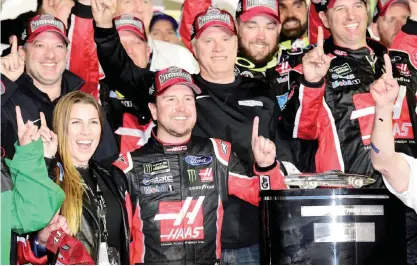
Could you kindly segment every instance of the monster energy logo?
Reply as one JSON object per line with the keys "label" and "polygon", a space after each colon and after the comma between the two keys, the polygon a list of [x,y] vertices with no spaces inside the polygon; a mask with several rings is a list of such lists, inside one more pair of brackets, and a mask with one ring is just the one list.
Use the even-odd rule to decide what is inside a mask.
{"label": "monster energy logo", "polygon": [[183,78],[190,82],[192,82],[192,80],[191,75],[185,72],[181,71],[179,72],[171,72],[163,74],[159,76],[159,80],[161,85],[165,83],[168,80],[174,78]]}
{"label": "monster energy logo", "polygon": [[143,168],[144,174],[154,175],[154,174],[158,173],[169,172],[170,170],[169,164],[168,160],[164,160],[160,161],[151,163],[147,163],[143,164]]}
{"label": "monster energy logo", "polygon": [[188,179],[189,177],[189,182],[192,183],[196,181],[197,179],[197,175],[195,170],[193,169],[189,169],[188,171],[187,169]]}
{"label": "monster energy logo", "polygon": [[264,6],[273,9],[275,12],[276,10],[276,1],[274,0],[247,0],[246,5],[246,9],[249,9],[258,6]]}
{"label": "monster energy logo", "polygon": [[199,28],[200,28],[205,25],[205,24],[214,20],[222,21],[230,25],[231,24],[230,19],[230,18],[227,14],[223,14],[219,13],[221,14],[208,14],[204,16],[199,17],[198,20],[198,24]]}

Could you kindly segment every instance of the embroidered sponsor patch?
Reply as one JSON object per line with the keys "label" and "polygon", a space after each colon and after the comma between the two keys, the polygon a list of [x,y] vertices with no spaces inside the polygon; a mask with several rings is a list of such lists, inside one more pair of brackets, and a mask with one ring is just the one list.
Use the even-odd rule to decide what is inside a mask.
{"label": "embroidered sponsor patch", "polygon": [[204,241],[204,230],[203,203],[205,196],[201,196],[196,199],[189,197],[182,201],[168,202],[161,201],[158,205],[158,212],[153,219],[160,222],[160,240],[162,245],[166,245],[170,242],[197,241]]}
{"label": "embroidered sponsor patch", "polygon": [[270,182],[270,176],[265,175],[261,175],[260,178],[260,186],[261,190],[269,190],[271,189]]}
{"label": "embroidered sponsor patch", "polygon": [[156,162],[148,163],[143,164],[143,168],[144,174],[154,175],[155,174],[161,173],[165,173],[170,171],[169,161],[167,160],[164,160]]}
{"label": "embroidered sponsor patch", "polygon": [[228,151],[227,153],[228,147],[228,146],[225,142],[221,141],[220,142],[221,148],[223,153],[227,155]]}
{"label": "embroidered sponsor patch", "polygon": [[170,192],[174,191],[174,186],[172,185],[168,185],[162,184],[164,185],[146,186],[142,187],[143,194],[148,195],[157,193]]}
{"label": "embroidered sponsor patch", "polygon": [[361,81],[359,79],[356,79],[352,80],[345,80],[333,81],[332,84],[332,88],[336,88],[344,86],[348,86],[357,85],[361,84]]}
{"label": "embroidered sponsor patch", "polygon": [[212,162],[212,157],[210,156],[194,156],[190,155],[185,157],[185,162],[186,160],[187,164],[194,166],[206,165]]}
{"label": "embroidered sponsor patch", "polygon": [[332,79],[347,79],[351,80],[356,78],[354,74],[343,75],[335,74],[335,73],[331,75]]}
{"label": "embroidered sponsor patch", "polygon": [[190,192],[191,191],[200,190],[207,190],[214,189],[214,184],[212,185],[207,184],[203,184],[201,185],[193,186],[189,187]]}
{"label": "embroidered sponsor patch", "polygon": [[213,182],[214,180],[213,172],[212,168],[204,168],[199,170],[200,181],[203,182]]}
{"label": "embroidered sponsor patch", "polygon": [[153,177],[154,178],[147,177],[143,178],[143,184],[147,186],[150,185],[156,184],[171,183],[173,182],[173,176],[171,175],[163,175],[165,176],[161,176]]}
{"label": "embroidered sponsor patch", "polygon": [[252,72],[248,71],[244,71],[240,73],[240,75],[245,77],[254,78],[254,76]]}
{"label": "embroidered sponsor patch", "polygon": [[183,145],[179,146],[164,146],[164,152],[167,153],[175,153],[187,151],[187,147],[186,145]]}
{"label": "embroidered sponsor patch", "polygon": [[328,71],[332,72],[330,73],[335,73],[339,75],[341,75],[352,72],[352,71],[348,63],[345,63],[339,66],[334,67]]}
{"label": "embroidered sponsor patch", "polygon": [[188,177],[190,185],[191,184],[193,183],[196,182],[197,178],[197,174],[195,169],[188,169],[187,172]]}

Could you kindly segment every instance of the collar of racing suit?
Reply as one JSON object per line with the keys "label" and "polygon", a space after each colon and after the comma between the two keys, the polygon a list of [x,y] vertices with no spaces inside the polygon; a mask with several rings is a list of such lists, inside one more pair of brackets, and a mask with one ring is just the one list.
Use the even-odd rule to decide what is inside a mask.
{"label": "collar of racing suit", "polygon": [[375,55],[379,57],[388,52],[388,50],[386,46],[379,42],[369,38],[367,38],[367,47],[363,47],[355,50],[344,47],[339,46],[334,43],[332,36],[325,41],[324,46],[324,52],[327,54],[331,53],[336,56],[346,56],[355,58],[359,59],[369,55]]}
{"label": "collar of racing suit", "polygon": [[156,131],[155,127],[152,131],[152,137],[148,141],[152,142],[153,146],[162,150],[163,150],[164,154],[176,154],[185,153],[188,149],[191,143],[191,138],[190,138],[186,141],[182,143],[178,143],[174,144],[170,143],[167,143],[159,139],[156,135]]}

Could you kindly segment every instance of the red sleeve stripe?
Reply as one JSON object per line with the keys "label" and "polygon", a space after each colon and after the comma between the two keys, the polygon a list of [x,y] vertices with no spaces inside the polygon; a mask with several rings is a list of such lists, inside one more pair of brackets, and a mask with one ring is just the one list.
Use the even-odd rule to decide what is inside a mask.
{"label": "red sleeve stripe", "polygon": [[293,136],[294,138],[298,138],[298,132],[300,121],[302,110],[303,104],[303,100],[304,90],[305,86],[302,84],[300,84],[299,93],[299,101],[300,103],[299,108],[297,111],[294,124]]}
{"label": "red sleeve stripe", "polygon": [[[320,155],[318,159],[316,153],[316,165],[317,161],[321,161],[321,165],[332,165],[323,161],[327,158],[331,160],[336,160],[338,168],[343,172],[345,171],[345,167],[340,145],[340,142],[337,131],[335,121],[330,109],[323,98],[323,106],[326,113],[326,117],[330,120],[331,132],[332,130],[331,136],[324,136],[324,134],[319,134],[319,150],[324,150],[323,153],[326,156],[321,156]],[[317,172],[323,172],[336,169],[334,166],[330,169],[319,167],[316,168]],[[326,143],[326,147],[324,147],[324,143]]]}
{"label": "red sleeve stripe", "polygon": [[219,194],[218,198],[217,217],[216,225],[217,229],[216,238],[216,259],[220,260],[221,258],[221,235],[223,219],[224,211],[221,198]]}
{"label": "red sleeve stripe", "polygon": [[140,206],[141,205],[137,204],[133,218],[133,222],[132,220],[134,230],[131,233],[133,237],[133,240],[130,246],[131,249],[130,254],[131,252],[131,260],[132,264],[143,263],[144,263],[144,259],[146,250],[145,241],[145,236],[143,232],[143,220],[142,220],[140,215],[141,211]]}

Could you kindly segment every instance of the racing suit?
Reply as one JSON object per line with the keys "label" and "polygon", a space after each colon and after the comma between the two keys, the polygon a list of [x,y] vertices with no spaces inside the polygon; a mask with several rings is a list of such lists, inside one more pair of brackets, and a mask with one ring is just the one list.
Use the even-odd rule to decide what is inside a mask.
{"label": "racing suit", "polygon": [[[367,39],[368,47],[355,50],[351,50],[334,45],[331,39],[325,42],[324,52],[332,57],[329,71],[325,78],[326,82],[312,84],[302,79],[301,85],[286,105],[297,110],[295,118],[293,136],[298,138],[311,139],[318,139],[319,146],[316,158],[318,171],[337,169],[350,173],[363,174],[374,177],[378,181],[372,186],[383,187],[382,175],[372,167],[370,156],[370,137],[374,120],[374,102],[369,91],[369,85],[383,74],[383,54],[388,52],[387,48],[371,39]],[[393,48],[389,51],[394,75],[400,86],[400,91],[395,104],[393,120],[393,130],[396,151],[417,158],[416,136],[417,132],[416,97],[417,81],[416,55],[417,37],[417,22],[409,19],[395,39]],[[409,262],[417,262],[416,247],[416,215],[412,210],[407,212],[408,256]],[[297,80],[299,76],[296,72],[290,74],[290,80]],[[294,68],[301,73],[301,68]]]}
{"label": "racing suit", "polygon": [[133,199],[138,211],[134,216],[139,218],[139,224],[134,225],[134,239],[141,245],[136,245],[136,263],[157,264],[212,264],[220,262],[221,254],[221,236],[223,217],[223,207],[226,203],[229,195],[234,195],[254,205],[258,206],[260,185],[265,189],[284,189],[283,178],[278,163],[266,168],[254,167],[254,171],[257,176],[249,177],[245,174],[253,172],[235,156],[230,143],[216,139],[192,137],[187,142],[176,145],[163,143],[153,134],[152,138],[140,149],[132,153],[133,167],[126,174],[131,187],[136,191],[137,199]]}
{"label": "racing suit", "polygon": [[[271,98],[276,99],[281,111],[281,115],[277,118],[281,120],[284,114],[285,104],[289,93],[288,73],[292,67],[296,66],[301,63],[301,57],[298,55],[302,55],[308,51],[310,47],[304,49],[300,48],[288,50],[281,50],[264,66],[260,66],[256,65],[247,59],[238,54],[235,66],[235,73],[243,76],[257,79],[263,81],[269,85],[270,94]],[[277,138],[281,140],[277,146],[287,152],[280,154],[279,159],[286,162],[286,170],[291,172],[290,169],[289,163],[293,164],[297,169],[303,172],[315,172],[315,168],[314,155],[317,149],[317,140],[312,140],[296,139],[292,137],[292,128],[288,130],[278,125],[276,130]]]}
{"label": "racing suit", "polygon": [[[197,122],[192,135],[203,137],[214,137],[231,142],[237,155],[250,166],[254,162],[251,150],[251,135],[254,116],[258,116],[260,121],[259,134],[270,139],[275,139],[276,126],[279,109],[277,104],[270,96],[267,85],[260,80],[239,76],[231,84],[218,84],[207,81],[199,75],[193,75],[196,84],[201,89],[202,93],[196,97]],[[150,100],[148,91],[153,89],[155,73],[144,68],[137,67],[128,56],[120,43],[120,40],[115,28],[108,29],[95,27],[95,37],[99,59],[107,77],[118,81],[119,91],[128,98],[134,100],[137,105],[145,110]],[[233,248],[245,247],[256,244],[259,242],[258,231],[251,232],[252,228],[258,228],[257,208],[233,196],[225,211],[225,215],[231,217],[225,220],[222,244],[224,248],[230,248],[233,243],[238,243],[239,247],[234,244]],[[131,145],[131,148],[147,138],[150,127],[134,129],[140,139],[132,135],[123,137],[135,138],[136,144]],[[121,154],[118,163],[124,165],[124,169],[131,167],[131,159],[129,155]],[[286,148],[279,148],[277,158],[281,160],[280,154],[285,153]],[[282,147],[278,142],[277,146]]]}

